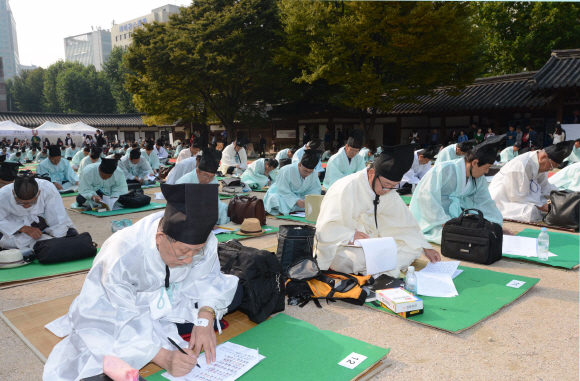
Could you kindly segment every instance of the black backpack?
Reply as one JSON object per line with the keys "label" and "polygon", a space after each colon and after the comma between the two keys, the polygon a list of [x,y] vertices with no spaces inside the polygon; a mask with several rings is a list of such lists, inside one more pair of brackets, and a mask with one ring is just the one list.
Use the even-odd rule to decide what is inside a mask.
{"label": "black backpack", "polygon": [[[443,228],[441,244],[441,252],[444,256],[462,261],[466,261],[488,265],[500,260],[502,256],[503,231],[501,225],[492,222],[485,219],[482,212],[476,209],[465,209],[461,216],[452,219],[446,222]],[[475,211],[479,214],[469,214],[469,211]]]}
{"label": "black backpack", "polygon": [[250,320],[257,323],[263,322],[271,315],[285,310],[285,280],[281,266],[273,252],[243,246],[236,240],[231,240],[218,245],[218,253],[222,273],[238,276],[240,284],[243,288],[243,299],[239,309],[243,313],[247,314]]}
{"label": "black backpack", "polygon": [[291,263],[303,258],[313,258],[314,247],[313,246],[316,229],[314,226],[306,225],[282,225],[279,227],[278,242],[278,246],[276,256],[280,262],[285,274],[288,267]]}

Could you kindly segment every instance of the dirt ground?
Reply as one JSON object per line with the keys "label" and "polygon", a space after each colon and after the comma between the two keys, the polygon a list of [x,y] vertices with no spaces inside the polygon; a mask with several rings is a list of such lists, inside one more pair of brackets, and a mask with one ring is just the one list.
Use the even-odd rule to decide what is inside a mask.
{"label": "dirt ground", "polygon": [[[461,265],[532,277],[540,278],[541,282],[518,300],[494,315],[460,334],[448,333],[380,313],[364,307],[359,307],[340,302],[325,304],[320,310],[311,303],[302,308],[287,305],[284,313],[312,324],[321,329],[329,330],[379,346],[392,349],[387,359],[390,366],[371,379],[379,380],[576,380],[579,373],[579,283],[578,270],[567,271],[518,261],[503,260],[490,266],[482,266],[466,263]],[[5,311],[54,299],[80,292],[86,273],[0,290],[0,310]],[[4,323],[0,322],[0,380],[25,381],[42,379],[43,364]],[[116,217],[98,218],[68,210],[79,232],[89,231],[96,242],[102,245],[111,234],[111,222]],[[276,234],[242,241],[244,245],[266,249],[277,244]],[[155,211],[121,216],[136,221]],[[506,227],[516,232],[523,230],[526,225],[506,223]],[[268,217],[268,224],[276,226],[291,223]],[[63,199],[67,208],[74,202],[74,197]],[[159,192],[159,188],[146,190],[148,194]],[[252,193],[261,198],[264,193]]]}

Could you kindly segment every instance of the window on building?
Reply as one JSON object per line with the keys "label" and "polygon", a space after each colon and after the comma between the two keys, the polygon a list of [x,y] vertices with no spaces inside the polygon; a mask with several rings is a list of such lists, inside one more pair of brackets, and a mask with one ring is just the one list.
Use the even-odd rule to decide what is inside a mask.
{"label": "window on building", "polygon": [[127,39],[127,35],[125,32],[124,37],[124,39]]}
{"label": "window on building", "polygon": [[124,139],[127,143],[127,141],[134,142],[135,140],[135,133],[133,132],[124,132],[125,139]]}
{"label": "window on building", "polygon": [[116,36],[116,41],[118,41],[118,36]]}
{"label": "window on building", "polygon": [[148,140],[153,140],[154,142],[155,138],[155,132],[153,131],[146,131],[145,134],[145,139]]}

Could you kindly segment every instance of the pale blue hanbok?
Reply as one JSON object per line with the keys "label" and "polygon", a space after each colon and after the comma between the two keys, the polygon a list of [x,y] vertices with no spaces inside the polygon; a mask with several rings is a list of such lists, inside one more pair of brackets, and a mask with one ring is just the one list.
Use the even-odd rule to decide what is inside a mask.
{"label": "pale blue hanbok", "polygon": [[452,144],[444,148],[438,153],[435,165],[438,165],[444,162],[457,160],[458,159],[462,157],[456,154],[456,152],[457,144]]}
{"label": "pale blue hanbok", "polygon": [[134,164],[130,161],[130,157],[125,156],[120,159],[118,163],[118,167],[122,170],[125,176],[126,180],[134,180],[136,176],[140,179],[147,179],[147,175],[153,174],[153,171],[147,160],[143,157],[140,157],[140,163]]}
{"label": "pale blue hanbok", "polygon": [[578,192],[580,192],[580,162],[576,162],[578,163],[573,163],[564,168],[548,179],[549,182],[557,187],[561,190],[568,190]]}
{"label": "pale blue hanbok", "polygon": [[101,157],[98,158],[98,161],[94,162],[91,159],[90,155],[87,156],[81,160],[77,173],[79,180],[82,179],[84,172],[85,168],[92,164],[99,163],[101,163]]}
{"label": "pale blue hanbok", "polygon": [[286,148],[288,149],[284,149],[278,152],[275,158],[278,162],[283,159],[287,159],[288,157],[288,153],[290,150],[290,148]]}
{"label": "pale blue hanbok", "polygon": [[269,177],[265,175],[265,164],[267,159],[262,158],[255,161],[249,165],[247,169],[241,176],[241,181],[243,182],[252,189],[260,189],[266,186],[271,185],[270,183],[275,181],[277,169],[270,172]]}
{"label": "pale blue hanbok", "polygon": [[[220,201],[218,195],[218,199],[219,213],[218,218],[217,225],[221,225],[229,223],[230,219],[227,214],[228,208],[228,204],[224,203]],[[200,183],[195,170],[179,178],[175,184],[182,184],[187,183],[194,184],[198,184]],[[215,176],[209,184],[218,184],[217,178]]]}
{"label": "pale blue hanbok", "polygon": [[510,146],[501,151],[500,156],[500,163],[506,163],[518,156],[519,152],[513,150],[513,146]]}
{"label": "pale blue hanbok", "polygon": [[69,157],[72,158],[79,152],[79,148],[77,147],[76,146],[73,150],[72,147],[67,147],[65,151],[65,156],[68,160]]}
{"label": "pale blue hanbok", "polygon": [[28,150],[26,153],[26,155],[25,159],[28,161],[33,161],[37,158],[36,157],[38,154],[38,151],[36,151],[37,153],[33,153],[33,151],[32,150]]}
{"label": "pale blue hanbok", "polygon": [[359,151],[358,155],[359,155],[364,158],[362,159],[366,162],[374,162],[374,155],[369,156],[369,152],[371,150],[365,147],[364,147]]}
{"label": "pale blue hanbok", "polygon": [[275,215],[283,214],[288,216],[291,212],[300,211],[304,211],[304,208],[300,208],[295,204],[300,199],[304,200],[306,195],[312,194],[321,195],[321,186],[316,170],[304,179],[300,174],[298,168],[298,163],[292,163],[291,165],[287,165],[280,169],[278,173],[276,182],[269,188],[264,199],[264,204],[266,212]]}
{"label": "pale blue hanbok", "polygon": [[43,154],[42,151],[39,151],[36,156],[35,160],[38,164],[39,163],[48,158],[48,154]]}
{"label": "pale blue hanbok", "polygon": [[157,170],[159,169],[160,165],[159,157],[158,156],[155,150],[152,150],[150,154],[147,154],[147,153],[145,149],[141,149],[141,156],[145,158],[148,162],[152,169]]}
{"label": "pale blue hanbok", "polygon": [[184,160],[183,160],[176,164],[174,168],[172,168],[168,175],[166,180],[166,184],[175,184],[183,176],[196,170],[197,166],[197,156],[193,156]]}
{"label": "pale blue hanbok", "polygon": [[180,144],[176,147],[175,152],[173,155],[173,158],[177,158],[182,149],[182,145]]}
{"label": "pale blue hanbok", "polygon": [[22,155],[22,152],[20,157],[17,157],[17,152],[13,153],[4,161],[9,162],[20,162],[24,161],[24,155]]}
{"label": "pale blue hanbok", "polygon": [[97,191],[101,191],[103,194],[113,198],[117,198],[128,193],[128,187],[123,173],[118,167],[110,178],[105,180],[100,176],[99,169],[100,163],[94,163],[84,167],[84,173],[79,183],[78,193],[87,200],[84,205],[93,208],[99,205],[90,198],[97,195]]}
{"label": "pale blue hanbok", "polygon": [[327,164],[326,173],[323,184],[327,191],[333,183],[342,178],[362,170],[366,168],[366,163],[362,156],[356,155],[349,161],[348,157],[345,151],[344,147],[341,147],[336,154],[331,157]]}
{"label": "pale blue hanbok", "polygon": [[467,178],[464,159],[460,159],[442,163],[432,168],[420,181],[414,193],[409,207],[425,237],[430,242],[441,244],[442,225],[453,218],[459,217],[463,210],[473,208],[480,210],[484,214],[484,218],[492,222],[502,225],[503,221],[502,215],[491,196],[489,192],[485,175],[475,180],[475,185],[472,178]]}
{"label": "pale blue hanbok", "polygon": [[79,179],[77,175],[71,167],[69,161],[61,158],[60,162],[56,166],[51,163],[49,158],[45,158],[37,167],[36,172],[39,175],[47,174],[51,177],[51,182],[58,183],[65,189],[75,186]]}
{"label": "pale blue hanbok", "polygon": [[[292,159],[292,164],[299,163],[301,160],[304,154],[305,149],[306,145],[296,151]],[[316,173],[324,172],[325,170],[322,166],[322,164],[320,160],[314,169]]]}
{"label": "pale blue hanbok", "polygon": [[565,159],[564,158],[564,162],[570,162],[570,164],[580,162],[580,148],[576,148],[574,147],[570,155]]}
{"label": "pale blue hanbok", "polygon": [[81,162],[84,158],[89,156],[90,155],[85,156],[83,150],[82,150],[78,152],[73,156],[73,158],[70,164],[76,166],[77,168],[79,167]]}

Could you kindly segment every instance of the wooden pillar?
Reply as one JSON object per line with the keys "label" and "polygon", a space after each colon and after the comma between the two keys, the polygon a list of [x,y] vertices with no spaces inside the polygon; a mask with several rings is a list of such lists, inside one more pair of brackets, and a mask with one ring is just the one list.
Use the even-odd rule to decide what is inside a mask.
{"label": "wooden pillar", "polygon": [[556,110],[556,116],[557,122],[558,122],[562,123],[563,119],[563,98],[562,96],[558,96],[555,102]]}

